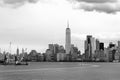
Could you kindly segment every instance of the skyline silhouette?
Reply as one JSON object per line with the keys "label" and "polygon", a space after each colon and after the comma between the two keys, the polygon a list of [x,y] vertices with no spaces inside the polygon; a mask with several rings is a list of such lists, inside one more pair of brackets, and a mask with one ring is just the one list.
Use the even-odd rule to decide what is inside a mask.
{"label": "skyline silhouette", "polygon": [[[65,46],[65,36],[66,22],[69,18],[69,25],[71,29],[71,39],[72,37],[71,43],[76,45],[83,53],[84,49],[84,40],[86,39],[86,35],[92,35],[97,38],[101,41],[105,43],[106,47],[110,41],[111,42],[117,43],[118,40],[120,40],[120,35],[119,28],[120,24],[119,22],[120,20],[119,15],[120,17],[119,10],[119,5],[117,9],[117,5],[120,3],[117,0],[112,3],[115,7],[116,8],[112,8],[110,0],[104,1],[96,0],[92,0],[92,2],[85,0],[86,1],[80,0],[81,1],[74,0],[71,2],[68,0],[50,0],[52,1],[47,0],[43,1],[43,0],[16,0],[5,0],[7,1],[2,0],[0,3],[0,31],[1,40],[0,41],[0,47],[2,51],[6,50],[9,51],[9,42],[12,42],[12,49],[14,53],[17,47],[21,48],[20,49],[24,48],[28,48],[28,50],[35,49],[39,52],[44,52],[47,48],[49,43],[57,43]],[[106,12],[103,7],[97,8],[96,6],[92,7],[90,11],[88,10],[89,4],[95,5],[95,1],[101,5],[103,4],[110,7],[106,7]],[[107,1],[109,5],[104,4]],[[112,11],[109,14],[108,11]]]}

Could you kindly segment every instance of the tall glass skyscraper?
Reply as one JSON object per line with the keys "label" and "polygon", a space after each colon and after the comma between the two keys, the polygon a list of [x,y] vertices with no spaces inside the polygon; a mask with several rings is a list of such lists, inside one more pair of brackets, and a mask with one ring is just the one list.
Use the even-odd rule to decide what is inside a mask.
{"label": "tall glass skyscraper", "polygon": [[66,41],[65,46],[66,54],[70,54],[71,46],[71,31],[69,27],[69,22],[67,22],[66,35]]}

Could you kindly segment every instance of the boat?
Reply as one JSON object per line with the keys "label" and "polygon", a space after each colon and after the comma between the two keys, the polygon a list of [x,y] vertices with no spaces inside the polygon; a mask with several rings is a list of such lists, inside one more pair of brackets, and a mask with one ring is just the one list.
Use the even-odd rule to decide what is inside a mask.
{"label": "boat", "polygon": [[16,61],[15,65],[28,65],[28,62],[22,62]]}
{"label": "boat", "polygon": [[25,61],[18,60],[16,56],[15,55],[15,59],[9,59],[5,58],[4,61],[3,60],[0,64],[3,65],[28,65],[28,63],[29,62]]}

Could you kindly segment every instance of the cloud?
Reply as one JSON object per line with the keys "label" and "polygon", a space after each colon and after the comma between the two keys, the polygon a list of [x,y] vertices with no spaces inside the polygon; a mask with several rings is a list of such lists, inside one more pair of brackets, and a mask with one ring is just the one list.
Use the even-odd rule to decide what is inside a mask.
{"label": "cloud", "polygon": [[[120,38],[120,32],[116,32],[118,33],[103,33],[91,34],[91,35],[97,39],[104,40],[119,40]],[[89,34],[82,34],[72,33],[72,37],[77,38],[81,40],[85,40],[87,35]]]}
{"label": "cloud", "polygon": [[81,40],[85,40],[86,39],[86,35],[88,34],[84,34],[72,33],[71,36],[75,38],[77,38]]}
{"label": "cloud", "polygon": [[81,2],[94,3],[101,3],[112,2],[116,2],[118,0],[77,0],[75,1]]}
{"label": "cloud", "polygon": [[100,12],[111,13],[115,13],[120,11],[120,0],[69,0],[74,3],[76,9],[82,9],[86,11],[95,11]]}
{"label": "cloud", "polygon": [[1,0],[0,2],[0,6],[4,7],[8,7],[17,8],[25,4],[26,3],[36,3],[40,0]]}

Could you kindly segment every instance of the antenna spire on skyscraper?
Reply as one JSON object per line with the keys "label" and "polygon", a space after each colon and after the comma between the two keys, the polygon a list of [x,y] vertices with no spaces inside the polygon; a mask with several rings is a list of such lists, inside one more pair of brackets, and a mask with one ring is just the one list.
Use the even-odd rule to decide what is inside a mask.
{"label": "antenna spire on skyscraper", "polygon": [[65,44],[65,46],[66,56],[67,54],[66,59],[67,60],[71,59],[70,58],[70,56],[69,56],[71,53],[71,31],[69,27],[69,20],[67,20],[67,26],[66,31],[66,35],[65,40],[66,38]]}
{"label": "antenna spire on skyscraper", "polygon": [[69,28],[69,20],[67,20],[67,28]]}

